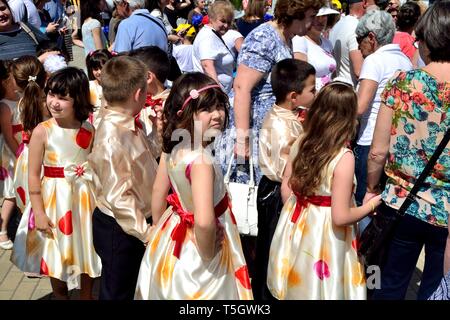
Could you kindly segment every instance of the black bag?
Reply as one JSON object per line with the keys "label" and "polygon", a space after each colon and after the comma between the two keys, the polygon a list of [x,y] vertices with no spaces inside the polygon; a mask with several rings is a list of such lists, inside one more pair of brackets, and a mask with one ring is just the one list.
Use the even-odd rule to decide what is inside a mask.
{"label": "black bag", "polygon": [[394,232],[400,220],[405,214],[407,209],[414,200],[416,195],[432,168],[433,168],[442,152],[447,145],[450,139],[450,128],[448,128],[442,140],[412,188],[404,202],[398,210],[392,208],[383,203],[376,210],[377,214],[373,217],[371,222],[360,236],[358,253],[362,260],[365,266],[376,265],[381,266],[384,262],[389,244],[393,238]]}

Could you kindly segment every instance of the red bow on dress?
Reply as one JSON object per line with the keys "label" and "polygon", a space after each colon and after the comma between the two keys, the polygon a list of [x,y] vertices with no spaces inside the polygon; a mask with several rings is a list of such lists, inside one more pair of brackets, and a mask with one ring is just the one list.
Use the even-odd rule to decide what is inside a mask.
{"label": "red bow on dress", "polygon": [[310,204],[318,206],[327,207],[331,207],[331,196],[310,196],[304,197],[296,192],[294,192],[295,195],[297,199],[296,204],[296,205],[293,216],[291,218],[292,223],[296,223],[299,217],[303,210],[304,209]]}
{"label": "red bow on dress", "polygon": [[173,207],[173,211],[177,213],[180,217],[180,221],[177,225],[173,230],[171,234],[171,238],[175,241],[175,245],[173,254],[179,259],[180,254],[182,245],[185,238],[186,232],[188,227],[193,227],[194,223],[194,216],[192,213],[185,211],[182,207],[178,197],[176,193],[171,193],[167,198],[167,203]]}

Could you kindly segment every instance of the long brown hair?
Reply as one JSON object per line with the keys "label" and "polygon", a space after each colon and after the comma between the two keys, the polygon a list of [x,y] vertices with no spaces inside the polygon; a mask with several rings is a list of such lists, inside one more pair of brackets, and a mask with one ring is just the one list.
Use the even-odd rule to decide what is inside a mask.
{"label": "long brown hair", "polygon": [[23,92],[23,97],[19,105],[22,123],[25,131],[30,132],[43,120],[44,96],[44,89],[46,78],[46,72],[41,62],[35,56],[23,56],[13,61],[11,69],[17,85]]}
{"label": "long brown hair", "polygon": [[350,85],[338,82],[327,84],[320,92],[308,112],[304,124],[303,122],[304,134],[299,143],[298,152],[293,162],[292,175],[289,182],[293,191],[297,192],[303,196],[310,196],[315,194],[324,178],[324,175],[330,162],[337,154],[353,137],[356,131],[357,121],[357,97],[353,89]]}

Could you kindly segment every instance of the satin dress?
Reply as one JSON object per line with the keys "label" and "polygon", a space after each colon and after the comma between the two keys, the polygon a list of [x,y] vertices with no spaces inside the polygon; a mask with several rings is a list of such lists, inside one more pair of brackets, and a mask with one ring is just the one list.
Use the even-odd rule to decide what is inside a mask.
{"label": "satin dress", "polygon": [[294,193],[284,204],[270,248],[267,281],[268,288],[274,297],[280,300],[304,300],[308,299],[319,300],[339,300],[343,299],[358,300],[366,300],[366,292],[364,268],[360,262],[357,254],[356,225],[340,227],[333,224],[331,213],[331,188],[334,169],[337,163],[346,152],[352,152],[344,147],[327,167],[325,178],[316,195],[306,198]]}
{"label": "satin dress", "polygon": [[28,191],[28,152],[29,148],[28,145],[30,137],[28,133],[22,131],[22,142],[19,146],[17,159],[14,172],[14,186],[16,202],[17,207],[19,208],[21,212],[24,212],[26,205],[30,201]]}
{"label": "satin dress", "polygon": [[[0,173],[0,182],[1,194],[3,198],[7,199],[11,199],[15,198],[14,177],[14,171],[16,160],[16,156],[10,149],[7,145],[3,135],[0,135],[1,162]],[[20,120],[20,112],[18,106],[18,102],[10,100],[4,99],[3,98],[2,102],[6,103],[10,109],[12,116],[11,121],[12,125],[13,135],[19,145],[22,143],[22,133],[23,127]]]}
{"label": "satin dress", "polygon": [[[134,299],[155,300],[171,299],[178,300],[200,299],[205,300],[221,299],[246,300],[253,299],[248,271],[242,250],[239,234],[234,217],[230,209],[226,190],[220,168],[214,166],[215,175],[214,184],[214,201],[217,220],[224,228],[224,238],[221,249],[212,260],[208,262],[201,259],[195,243],[193,226],[194,222],[192,193],[190,179],[190,172],[193,161],[203,153],[199,151],[189,151],[178,159],[173,158],[174,151],[166,160],[170,182],[174,193],[168,197],[168,202],[171,206],[164,213],[152,231],[141,265]],[[204,156],[211,161],[215,161],[211,155],[204,151]]]}
{"label": "satin dress", "polygon": [[44,204],[45,212],[55,227],[52,230],[52,236],[45,235],[36,229],[33,210],[29,202],[25,209],[15,239],[11,260],[22,272],[37,273],[67,282],[69,290],[79,286],[79,274],[87,274],[93,278],[101,276],[101,262],[93,247],[92,226],[92,214],[95,208],[95,197],[89,183],[93,175],[87,164],[87,157],[90,152],[95,130],[86,120],[79,129],[65,129],[58,126],[53,118],[41,123],[48,135],[43,158],[43,176],[41,184],[41,191]]}

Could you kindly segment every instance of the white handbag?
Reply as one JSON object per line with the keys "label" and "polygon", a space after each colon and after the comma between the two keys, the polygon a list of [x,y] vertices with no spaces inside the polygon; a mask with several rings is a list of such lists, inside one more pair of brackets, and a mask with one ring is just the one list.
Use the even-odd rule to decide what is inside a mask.
{"label": "white handbag", "polygon": [[233,159],[230,159],[226,174],[224,178],[224,182],[228,190],[228,193],[232,203],[232,211],[236,219],[237,226],[240,234],[252,236],[257,236],[258,230],[257,194],[257,186],[255,186],[253,160],[251,154],[249,158],[250,170],[250,179],[248,184],[235,182],[229,182],[230,178]]}

